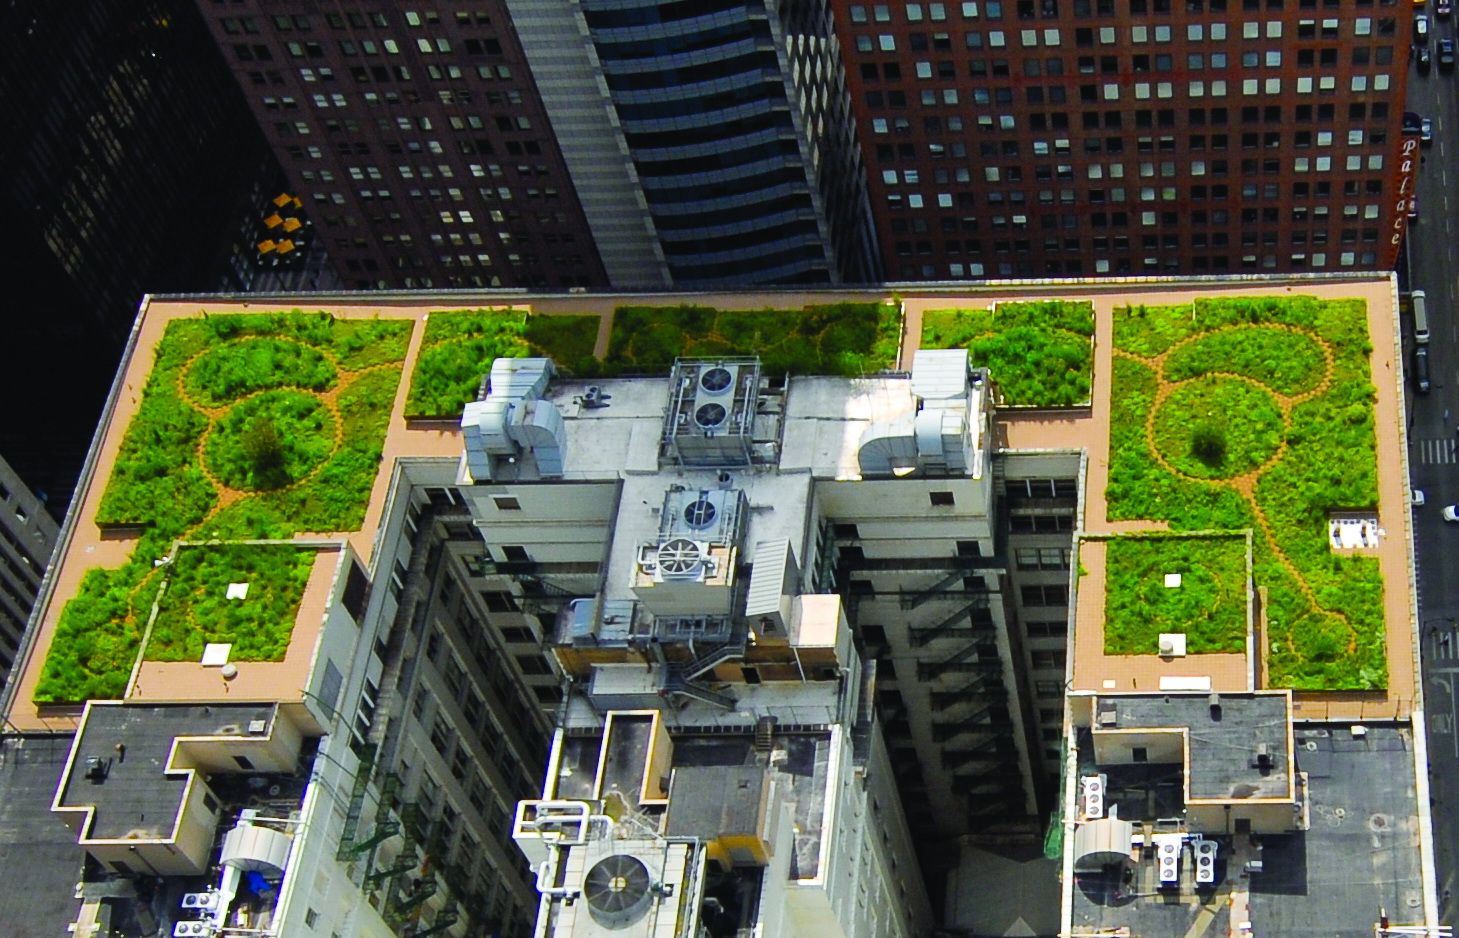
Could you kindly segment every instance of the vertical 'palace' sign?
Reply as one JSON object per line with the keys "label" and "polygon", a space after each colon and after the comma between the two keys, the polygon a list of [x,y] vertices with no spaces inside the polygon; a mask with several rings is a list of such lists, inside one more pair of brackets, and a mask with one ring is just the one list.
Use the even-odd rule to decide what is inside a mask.
{"label": "vertical 'palace' sign", "polygon": [[1406,228],[1409,204],[1414,195],[1419,159],[1420,140],[1417,135],[1405,133],[1400,138],[1400,148],[1396,166],[1396,175],[1394,193],[1391,198],[1391,230],[1385,260],[1385,267],[1390,268],[1395,265]]}

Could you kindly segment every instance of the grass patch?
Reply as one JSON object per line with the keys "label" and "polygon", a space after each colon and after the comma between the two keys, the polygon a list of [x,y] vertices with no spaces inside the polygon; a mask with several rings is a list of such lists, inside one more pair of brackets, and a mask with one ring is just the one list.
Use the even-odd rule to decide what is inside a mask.
{"label": "grass patch", "polygon": [[205,449],[206,460],[213,473],[229,487],[252,491],[263,491],[282,488],[305,477],[327,458],[334,446],[334,424],[328,410],[317,397],[292,391],[280,390],[265,392],[240,403],[219,420],[208,438]]}
{"label": "grass patch", "polygon": [[[166,574],[166,587],[144,656],[151,661],[199,661],[206,643],[232,643],[231,661],[282,661],[316,554],[314,550],[275,545],[222,545],[182,547]],[[248,595],[239,601],[225,598],[229,583],[248,582]]]}
{"label": "grass patch", "polygon": [[[1367,690],[1387,686],[1382,582],[1376,558],[1331,553],[1326,521],[1333,510],[1373,508],[1377,503],[1377,463],[1366,312],[1363,301],[1296,297],[1218,298],[1187,305],[1117,309],[1114,321],[1115,349],[1144,359],[1114,358],[1111,405],[1110,474],[1106,495],[1110,520],[1166,520],[1175,530],[1254,530],[1253,578],[1267,589],[1268,680],[1272,686],[1327,690]],[[1163,468],[1150,450],[1145,433],[1160,381],[1192,375],[1182,343],[1221,334],[1217,348],[1230,349],[1245,341],[1224,336],[1249,329],[1258,335],[1246,347],[1273,350],[1271,335],[1291,329],[1326,347],[1332,363],[1329,384],[1312,384],[1310,396],[1290,406],[1279,457],[1261,469],[1253,495],[1269,525],[1270,536],[1257,524],[1252,502],[1228,483],[1176,474]],[[1311,381],[1311,368],[1288,371],[1264,364],[1266,356],[1234,354],[1219,363],[1222,371],[1250,368],[1252,381],[1286,381],[1288,389]],[[1153,358],[1169,351],[1164,374]],[[1232,458],[1232,432],[1227,428],[1227,459]]]}
{"label": "grass patch", "polygon": [[499,309],[431,313],[413,373],[406,408],[408,416],[425,419],[458,418],[465,404],[475,399],[483,377],[489,373],[493,359],[538,356],[550,357],[562,371],[580,377],[603,373],[603,368],[593,355],[600,321],[599,315],[563,316],[532,315],[523,310]]}
{"label": "grass patch", "polygon": [[953,309],[927,311],[923,317],[921,348],[968,348],[973,365],[989,368],[1001,403],[1014,406],[1069,407],[1090,401],[1092,384],[1092,340],[1094,329],[1093,306],[1089,301],[1044,301],[998,304],[995,310]]}
{"label": "grass patch", "polygon": [[[211,538],[287,538],[295,534],[350,531],[360,528],[383,451],[383,441],[412,327],[406,320],[348,320],[297,311],[286,313],[217,315],[171,321],[159,343],[138,410],[127,428],[95,520],[99,525],[138,525],[145,530],[128,562],[116,570],[91,569],[62,611],[35,697],[37,702],[67,702],[118,697],[124,690],[160,575],[152,566],[176,541],[196,532]],[[218,493],[203,470],[205,435],[209,441],[206,457],[224,484],[257,490],[217,512]],[[250,432],[262,417],[273,423],[272,444]],[[336,415],[325,417],[324,389],[333,394]],[[336,420],[340,423],[340,443],[326,429]],[[286,478],[266,478],[269,471],[283,472]]]}
{"label": "grass patch", "polygon": [[899,308],[893,303],[842,303],[808,306],[803,309],[724,310],[692,306],[656,307],[620,307],[615,311],[608,360],[603,363],[604,373],[667,373],[676,357],[708,357],[738,355],[759,355],[765,372],[853,376],[893,368],[900,343],[901,318]]}
{"label": "grass patch", "polygon": [[1180,473],[1202,479],[1228,478],[1250,472],[1268,461],[1278,450],[1284,437],[1283,412],[1271,395],[1252,383],[1223,376],[1208,376],[1180,385],[1166,398],[1154,416],[1153,430],[1157,451]]}
{"label": "grass patch", "polygon": [[478,387],[496,357],[526,357],[528,348],[524,335],[527,315],[523,310],[502,309],[447,312],[435,312],[430,315],[412,375],[406,406],[407,415],[415,417],[437,417],[458,416],[466,403],[476,398]]}
{"label": "grass patch", "polygon": [[[1198,536],[1140,535],[1111,538],[1106,543],[1105,653],[1127,655],[1157,653],[1160,633],[1185,632],[1189,654],[1244,652],[1247,621],[1246,538],[1239,536]],[[1181,573],[1181,587],[1168,588],[1163,584],[1166,573]]]}
{"label": "grass patch", "polygon": [[573,376],[589,377],[604,373],[602,366],[594,354],[601,318],[596,315],[532,315],[527,320],[525,336],[531,354],[551,357],[559,369]]}
{"label": "grass patch", "polygon": [[254,392],[283,387],[294,387],[323,391],[333,386],[337,376],[334,366],[319,350],[296,341],[271,337],[257,337],[230,342],[203,353],[186,369],[185,386],[191,398],[206,406],[221,406]]}
{"label": "grass patch", "polygon": [[1321,345],[1309,335],[1275,327],[1250,326],[1223,330],[1199,337],[1174,349],[1165,362],[1165,374],[1168,380],[1177,381],[1217,373],[1242,374],[1280,394],[1291,395],[1306,393],[1318,387],[1325,375],[1326,361]]}

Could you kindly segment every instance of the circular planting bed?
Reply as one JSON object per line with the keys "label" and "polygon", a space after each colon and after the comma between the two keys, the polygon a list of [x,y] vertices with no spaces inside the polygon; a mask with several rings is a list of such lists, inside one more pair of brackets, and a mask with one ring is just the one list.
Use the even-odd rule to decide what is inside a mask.
{"label": "circular planting bed", "polygon": [[1251,326],[1224,330],[1197,337],[1176,347],[1165,360],[1164,377],[1172,381],[1180,381],[1216,372],[1244,375],[1281,394],[1302,394],[1316,389],[1325,377],[1327,364],[1323,349],[1316,339],[1304,333],[1275,326]]}
{"label": "circular planting bed", "polygon": [[334,421],[324,403],[314,396],[303,392],[282,390],[261,393],[236,405],[216,424],[207,441],[205,455],[208,467],[225,485],[245,491],[265,491],[285,487],[304,478],[328,458],[334,448]]}
{"label": "circular planting bed", "polygon": [[257,391],[288,387],[324,390],[333,386],[337,378],[336,368],[323,353],[302,343],[284,338],[265,336],[228,341],[201,354],[188,367],[184,381],[186,392],[205,406],[220,406]]}
{"label": "circular planting bed", "polygon": [[1242,476],[1264,465],[1279,451],[1286,431],[1281,407],[1269,392],[1248,381],[1223,377],[1205,377],[1188,382],[1174,389],[1154,413],[1152,430],[1156,450],[1174,470],[1195,478],[1214,480]]}

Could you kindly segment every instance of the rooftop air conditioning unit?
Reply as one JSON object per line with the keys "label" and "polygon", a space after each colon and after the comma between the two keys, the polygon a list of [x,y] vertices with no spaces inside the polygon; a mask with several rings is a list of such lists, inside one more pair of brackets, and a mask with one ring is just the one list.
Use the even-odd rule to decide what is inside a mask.
{"label": "rooftop air conditioning unit", "polygon": [[662,580],[683,580],[700,579],[711,573],[713,565],[708,556],[708,544],[684,538],[672,538],[659,546],[655,555],[655,578]]}
{"label": "rooftop air conditioning unit", "polygon": [[1216,840],[1202,839],[1194,844],[1195,862],[1195,880],[1197,884],[1210,884],[1215,882],[1215,860],[1217,855],[1218,847]]}
{"label": "rooftop air conditioning unit", "polygon": [[1083,812],[1086,818],[1091,820],[1103,818],[1105,813],[1106,775],[1084,776],[1081,780]]}
{"label": "rooftop air conditioning unit", "polygon": [[1181,834],[1158,834],[1154,837],[1157,853],[1157,860],[1158,876],[1160,884],[1173,884],[1179,881],[1179,855],[1184,840]]}

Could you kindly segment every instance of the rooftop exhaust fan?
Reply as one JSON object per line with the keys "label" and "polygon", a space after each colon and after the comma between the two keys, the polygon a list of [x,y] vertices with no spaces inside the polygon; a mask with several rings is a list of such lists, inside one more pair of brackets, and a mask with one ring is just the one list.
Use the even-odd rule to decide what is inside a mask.
{"label": "rooftop exhaust fan", "polygon": [[587,872],[583,892],[594,919],[608,928],[621,928],[635,920],[646,910],[652,899],[652,881],[646,865],[636,857],[626,854],[613,854],[599,861]]}

